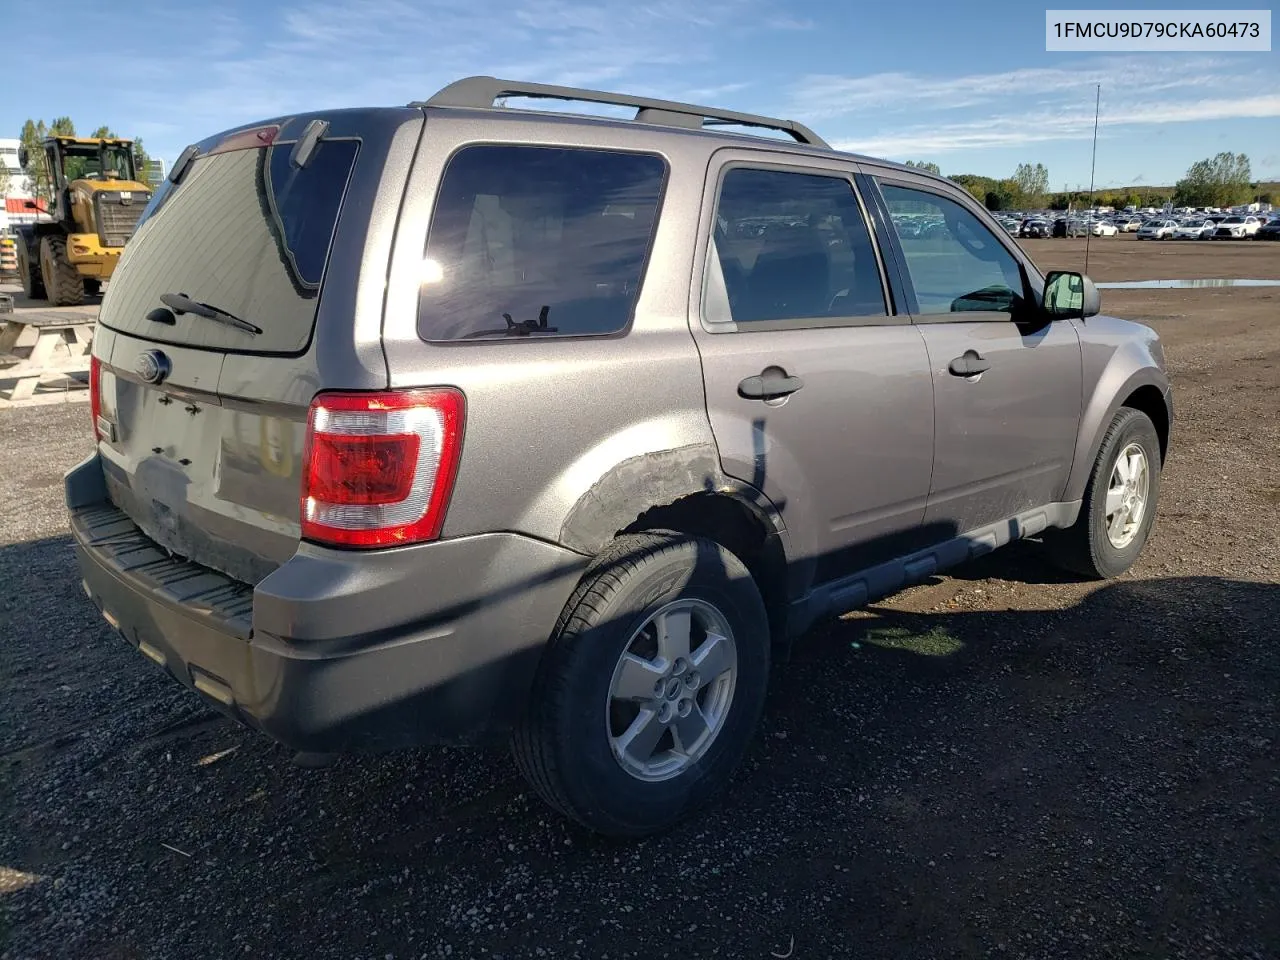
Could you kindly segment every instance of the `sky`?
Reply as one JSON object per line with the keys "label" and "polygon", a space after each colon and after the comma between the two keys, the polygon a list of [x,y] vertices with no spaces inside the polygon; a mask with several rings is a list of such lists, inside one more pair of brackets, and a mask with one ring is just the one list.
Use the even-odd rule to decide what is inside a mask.
{"label": "sky", "polygon": [[[1089,184],[1096,83],[1102,86],[1096,186],[1173,184],[1192,162],[1225,150],[1249,155],[1255,179],[1280,179],[1280,54],[1045,53],[1044,8],[1010,0],[994,0],[970,11],[943,0],[864,4],[817,0],[780,5],[766,0],[235,0],[217,5],[132,2],[127,13],[94,0],[59,0],[60,22],[110,46],[110,60],[92,70],[10,71],[8,94],[0,100],[0,132],[16,137],[24,119],[70,115],[82,134],[105,122],[121,135],[142,137],[150,154],[172,161],[185,145],[233,125],[305,110],[423,100],[452,80],[476,74],[624,91],[802,120],[839,148],[891,159],[933,161],[947,174],[1010,176],[1018,162],[1045,163],[1053,190]],[[28,3],[5,13],[6,34],[46,36],[47,15]]]}

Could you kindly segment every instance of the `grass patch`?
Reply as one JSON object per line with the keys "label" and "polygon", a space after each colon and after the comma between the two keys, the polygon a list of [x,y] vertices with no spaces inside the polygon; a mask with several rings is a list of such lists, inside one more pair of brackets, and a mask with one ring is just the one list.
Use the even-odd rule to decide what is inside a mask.
{"label": "grass patch", "polygon": [[953,655],[963,649],[964,643],[943,627],[937,626],[923,632],[914,632],[904,627],[886,627],[871,627],[862,638],[862,642],[886,649],[900,650],[923,656],[942,657]]}

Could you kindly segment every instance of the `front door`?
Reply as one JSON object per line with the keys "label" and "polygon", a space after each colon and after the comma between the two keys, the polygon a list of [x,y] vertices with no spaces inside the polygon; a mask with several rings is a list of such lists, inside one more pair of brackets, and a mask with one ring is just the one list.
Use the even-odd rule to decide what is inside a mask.
{"label": "front door", "polygon": [[705,278],[698,316],[691,325],[701,353],[710,421],[726,473],[763,491],[784,519],[798,571],[794,589],[903,554],[919,543],[932,463],[933,410],[927,353],[922,335],[886,299],[881,259],[874,246],[853,181],[853,168],[820,161],[798,165],[795,157],[762,163],[759,152],[721,151],[713,164],[707,205]]}
{"label": "front door", "polygon": [[1069,321],[1045,321],[1028,290],[1031,274],[994,230],[960,197],[947,195],[944,187],[884,179],[878,183],[894,227],[914,301],[912,315],[927,344],[933,380],[936,424],[935,460],[925,523],[950,527],[957,535],[1060,499],[1072,464],[1082,402],[1081,351],[1076,329]]}

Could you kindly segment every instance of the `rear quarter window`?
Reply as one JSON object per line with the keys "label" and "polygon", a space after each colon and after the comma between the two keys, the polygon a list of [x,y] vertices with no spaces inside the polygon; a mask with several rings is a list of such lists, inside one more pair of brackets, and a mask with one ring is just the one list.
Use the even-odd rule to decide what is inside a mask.
{"label": "rear quarter window", "polygon": [[513,336],[586,336],[615,334],[629,325],[636,303],[662,199],[667,163],[659,156],[589,149],[477,144],[458,151],[445,169],[432,218],[424,256],[418,318],[418,334],[427,341],[503,338]]}
{"label": "rear quarter window", "polygon": [[[292,142],[212,154],[195,159],[180,184],[164,183],[153,196],[109,286],[102,313],[104,326],[156,341],[210,349],[264,353],[294,353],[305,349],[311,337],[329,249],[359,145],[358,140],[323,140],[305,168],[291,164]],[[146,319],[165,293],[180,293],[228,312],[263,328],[257,336],[190,314],[178,316],[172,327]]]}

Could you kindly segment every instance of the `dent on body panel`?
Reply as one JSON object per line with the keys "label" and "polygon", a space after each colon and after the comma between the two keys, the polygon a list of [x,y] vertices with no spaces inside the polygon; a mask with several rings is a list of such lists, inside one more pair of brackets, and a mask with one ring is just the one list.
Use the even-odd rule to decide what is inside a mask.
{"label": "dent on body panel", "polygon": [[787,529],[787,541],[795,556],[814,557],[819,551],[813,536],[821,525],[815,507],[820,499],[811,484],[811,471],[806,469],[803,454],[795,452],[785,441],[786,432],[770,428],[769,412],[746,417],[727,405],[715,413],[719,457],[725,473],[756,491],[759,506],[767,512],[777,530]]}
{"label": "dent on body panel", "polygon": [[533,501],[518,528],[532,527],[537,517],[548,514],[561,517],[559,541],[572,549],[593,555],[619,531],[629,525],[645,510],[693,494],[725,488],[717,451],[703,420],[693,412],[683,411],[673,414],[648,418],[612,432],[566,465]]}
{"label": "dent on body panel", "polygon": [[662,450],[633,456],[617,464],[605,473],[578,498],[567,514],[561,533],[561,541],[572,549],[589,554],[598,553],[620,530],[625,528],[651,507],[670,503],[695,493],[725,490],[715,447],[709,444],[696,444],[670,450]]}

